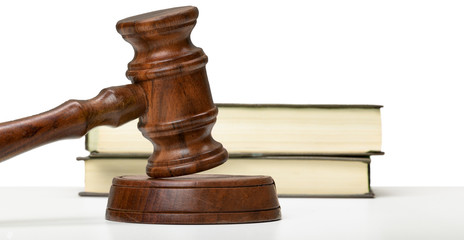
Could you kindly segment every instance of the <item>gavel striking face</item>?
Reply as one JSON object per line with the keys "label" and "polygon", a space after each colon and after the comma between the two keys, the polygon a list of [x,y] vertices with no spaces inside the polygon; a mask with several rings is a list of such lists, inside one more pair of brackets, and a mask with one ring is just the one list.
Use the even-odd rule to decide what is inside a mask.
{"label": "gavel striking face", "polygon": [[148,13],[124,19],[117,23],[117,30],[127,42],[131,43],[135,51],[134,59],[128,65],[127,76],[133,83],[129,85],[104,89],[96,98],[86,101],[71,100],[48,112],[27,118],[0,124],[0,159],[3,160],[40,145],[63,138],[80,137],[93,127],[100,125],[109,125],[118,126],[139,116],[139,129],[154,145],[154,154],[149,158],[146,171],[149,176],[155,178],[178,176],[194,173],[209,169],[224,163],[227,158],[227,151],[210,136],[218,112],[213,102],[205,68],[207,57],[202,50],[191,43],[190,34],[196,23],[199,11],[194,7],[181,7]]}
{"label": "gavel striking face", "polygon": [[139,130],[154,144],[154,152],[148,160],[146,171],[148,176],[120,176],[113,179],[107,206],[106,219],[113,221],[143,223],[184,224],[205,224],[261,222],[279,220],[281,215],[273,178],[266,176],[214,175],[195,173],[215,167],[225,162],[228,156],[227,151],[211,137],[211,133],[218,111],[213,102],[205,68],[207,57],[201,49],[194,46],[190,40],[190,34],[196,22],[198,11],[196,7],[181,7],[147,13],[124,19],[117,23],[117,29],[124,39],[132,45],[135,51],[134,59],[128,65],[127,76],[133,84],[105,89],[97,96],[87,101],[69,100],[56,108],[38,115],[0,124],[0,161],[4,160],[38,146],[61,139],[81,136],[94,127],[101,125],[117,126],[139,117]]}

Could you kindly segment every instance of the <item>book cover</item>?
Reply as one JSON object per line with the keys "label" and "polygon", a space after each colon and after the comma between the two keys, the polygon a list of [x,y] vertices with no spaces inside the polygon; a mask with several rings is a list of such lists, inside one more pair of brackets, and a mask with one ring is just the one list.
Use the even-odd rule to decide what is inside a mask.
{"label": "book cover", "polygon": [[[374,197],[370,187],[370,157],[344,157],[322,156],[284,156],[277,157],[244,158],[232,158],[222,165],[201,173],[243,175],[267,175],[274,178],[279,197]],[[145,175],[146,158],[101,155],[97,154],[78,159],[85,161],[85,191],[79,195],[84,196],[104,196],[108,193],[113,177],[123,175]]]}
{"label": "book cover", "polygon": [[[231,155],[244,155],[252,156],[256,154],[267,155],[324,155],[355,156],[381,154],[381,123],[380,110],[382,106],[376,105],[293,105],[271,104],[217,104],[219,111],[216,123],[212,132],[213,138],[222,143]],[[153,150],[153,145],[141,135],[137,128],[137,119],[118,128],[100,127],[90,131],[86,136],[86,148],[91,152],[114,154],[151,154]]]}

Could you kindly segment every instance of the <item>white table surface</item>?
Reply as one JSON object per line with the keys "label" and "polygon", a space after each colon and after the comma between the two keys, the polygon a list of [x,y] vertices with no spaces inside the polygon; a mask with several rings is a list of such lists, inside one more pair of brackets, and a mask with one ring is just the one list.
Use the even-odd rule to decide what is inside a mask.
{"label": "white table surface", "polygon": [[431,188],[417,187],[373,188],[377,196],[373,199],[328,199],[306,198],[279,198],[283,216],[282,221],[254,224],[211,225],[163,225],[131,224],[106,221],[104,217],[107,198],[80,197],[76,194],[83,189],[76,188],[0,188],[0,239],[122,239],[126,240],[139,239],[216,239],[220,240],[233,239],[357,239],[464,239],[464,188],[450,187]]}

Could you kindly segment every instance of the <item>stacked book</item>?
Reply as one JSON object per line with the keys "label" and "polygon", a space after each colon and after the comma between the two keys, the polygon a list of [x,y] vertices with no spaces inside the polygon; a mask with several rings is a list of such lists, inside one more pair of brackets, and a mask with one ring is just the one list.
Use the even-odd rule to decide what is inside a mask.
{"label": "stacked book", "polygon": [[[372,155],[382,155],[381,146],[381,127],[380,106],[376,105],[280,105],[218,104],[219,112],[216,124],[212,132],[213,138],[222,143],[229,153],[229,161],[218,167],[203,173],[246,175],[270,175],[275,179],[278,196],[339,197],[374,197],[370,187],[370,163]],[[148,156],[153,152],[153,145],[137,130],[137,121],[132,121],[118,128],[100,127],[91,130],[86,137],[86,148],[90,153],[89,157],[77,158],[85,161],[85,191],[80,195],[107,195],[113,177],[120,175],[137,175],[144,174]]]}

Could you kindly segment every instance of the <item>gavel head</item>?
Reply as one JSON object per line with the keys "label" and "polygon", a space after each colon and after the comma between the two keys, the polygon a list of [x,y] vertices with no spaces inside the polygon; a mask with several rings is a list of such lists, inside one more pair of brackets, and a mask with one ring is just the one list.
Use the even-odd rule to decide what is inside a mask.
{"label": "gavel head", "polygon": [[207,58],[202,49],[194,46],[190,39],[190,34],[196,23],[199,11],[194,7],[180,7],[137,15],[117,22],[117,30],[127,42],[133,46],[135,53],[133,60],[128,64],[127,76],[133,83],[142,87],[147,98],[148,108],[144,115],[140,117],[138,126],[144,136],[154,144],[154,152],[148,161],[147,170],[147,175],[156,178],[178,176],[194,173],[209,169],[224,163],[227,159],[228,155],[223,146],[212,138],[211,133],[218,111],[213,102],[205,68]]}

